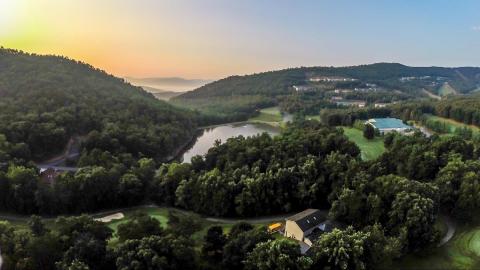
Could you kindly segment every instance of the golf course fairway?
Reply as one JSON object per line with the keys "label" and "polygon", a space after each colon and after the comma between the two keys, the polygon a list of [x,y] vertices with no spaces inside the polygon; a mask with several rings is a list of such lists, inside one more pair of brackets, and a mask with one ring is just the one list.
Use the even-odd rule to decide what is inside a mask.
{"label": "golf course fairway", "polygon": [[480,225],[468,226],[458,228],[456,234],[448,243],[443,246],[424,251],[406,256],[398,261],[394,261],[392,266],[387,267],[391,269],[397,269],[446,270],[458,269],[462,270],[473,269],[480,269]]}

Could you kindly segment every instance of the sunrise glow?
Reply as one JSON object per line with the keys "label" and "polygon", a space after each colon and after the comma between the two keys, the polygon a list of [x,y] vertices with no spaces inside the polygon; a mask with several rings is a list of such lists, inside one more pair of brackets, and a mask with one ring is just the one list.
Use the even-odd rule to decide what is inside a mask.
{"label": "sunrise glow", "polygon": [[[293,5],[288,1],[231,1],[209,0],[202,1],[180,0],[173,1],[137,0],[0,0],[0,45],[35,53],[63,55],[84,61],[120,76],[179,76],[214,79],[234,74],[243,74],[295,66],[324,65],[348,65],[383,61],[398,62],[415,65],[445,65],[449,66],[474,65],[480,56],[477,52],[480,34],[471,27],[479,24],[475,12],[479,7],[475,1],[462,1],[462,7],[452,1],[421,1],[419,9],[411,10],[411,4],[400,2],[386,4],[374,1],[351,2],[341,1],[301,1]],[[462,19],[453,21],[447,25],[442,24],[450,12],[462,12]],[[445,56],[443,48],[461,53],[453,57]],[[433,4],[437,7],[435,13],[426,14],[421,11],[429,9]],[[393,54],[396,49],[406,49]],[[413,27],[421,22],[422,27]]]}

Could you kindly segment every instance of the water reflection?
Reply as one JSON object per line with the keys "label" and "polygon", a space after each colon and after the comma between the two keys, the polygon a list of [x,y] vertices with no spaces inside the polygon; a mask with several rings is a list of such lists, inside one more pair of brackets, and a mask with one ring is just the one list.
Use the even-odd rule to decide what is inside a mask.
{"label": "water reflection", "polygon": [[279,134],[280,130],[279,128],[264,124],[243,123],[241,124],[228,124],[204,129],[202,133],[198,136],[196,141],[191,148],[184,153],[182,158],[183,162],[190,162],[192,157],[196,155],[203,155],[207,153],[209,149],[213,146],[215,141],[219,140],[223,143],[229,138],[236,137],[242,135],[245,137],[252,136],[266,132],[273,136]]}

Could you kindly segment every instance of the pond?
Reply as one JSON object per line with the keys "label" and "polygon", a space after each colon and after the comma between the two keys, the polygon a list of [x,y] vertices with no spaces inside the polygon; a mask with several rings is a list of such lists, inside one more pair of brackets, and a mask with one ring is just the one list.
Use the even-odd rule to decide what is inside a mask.
{"label": "pond", "polygon": [[272,126],[267,124],[255,123],[242,123],[238,124],[227,124],[204,129],[190,148],[184,153],[182,157],[182,161],[188,163],[190,162],[192,157],[198,155],[203,155],[207,153],[209,149],[213,146],[216,140],[220,140],[223,144],[229,138],[236,137],[242,135],[245,137],[252,136],[266,132],[273,136],[280,134],[280,128]]}

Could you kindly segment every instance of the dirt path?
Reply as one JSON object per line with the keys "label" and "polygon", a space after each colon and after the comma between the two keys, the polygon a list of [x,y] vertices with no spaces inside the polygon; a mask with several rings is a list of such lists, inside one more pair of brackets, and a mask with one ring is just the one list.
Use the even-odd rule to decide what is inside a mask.
{"label": "dirt path", "polygon": [[454,221],[448,216],[444,216],[445,223],[447,227],[447,232],[443,238],[440,241],[438,245],[438,247],[442,246],[449,242],[455,234],[456,229],[456,225]]}

